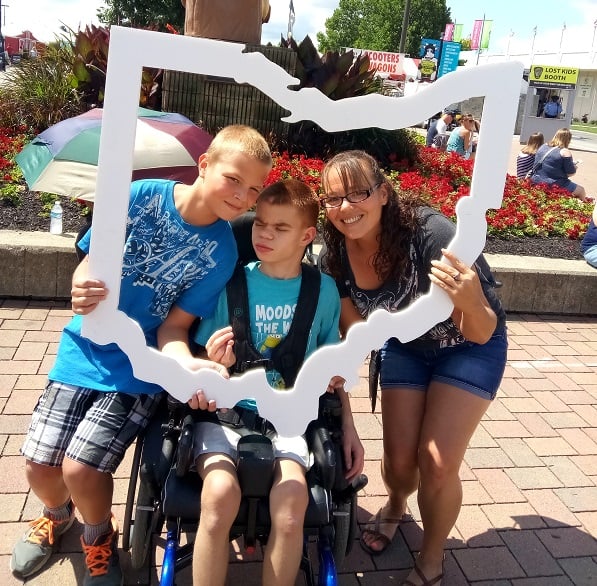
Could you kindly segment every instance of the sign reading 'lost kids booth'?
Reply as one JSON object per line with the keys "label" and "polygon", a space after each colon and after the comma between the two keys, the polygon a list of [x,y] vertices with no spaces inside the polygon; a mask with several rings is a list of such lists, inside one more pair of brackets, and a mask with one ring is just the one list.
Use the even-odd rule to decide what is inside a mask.
{"label": "sign reading 'lost kids booth'", "polygon": [[532,65],[529,74],[529,86],[546,88],[567,89],[575,89],[580,69],[577,68],[547,65]]}
{"label": "sign reading 'lost kids booth'", "polygon": [[245,53],[242,44],[113,26],[111,32],[88,276],[104,281],[110,294],[83,320],[83,334],[99,344],[117,343],[128,356],[137,378],[158,384],[178,400],[185,402],[200,388],[221,407],[232,407],[243,398],[254,397],[261,415],[272,422],[280,434],[292,436],[303,433],[309,422],[317,416],[319,398],[333,376],[344,377],[348,392],[358,381],[358,371],[372,348],[379,348],[390,336],[406,341],[416,338],[450,315],[454,308],[447,294],[435,286],[404,310],[391,314],[382,309],[375,310],[365,322],[354,325],[341,343],[321,348],[306,358],[292,389],[280,391],[269,387],[264,369],[256,369],[227,380],[213,370],[190,371],[173,359],[148,346],[140,326],[118,308],[139,95],[139,84],[143,66],[231,78],[238,83],[250,84],[270,97],[290,113],[285,120],[290,123],[311,120],[328,132],[370,127],[393,129],[409,127],[443,109],[446,104],[462,101],[473,96],[484,96],[483,118],[469,197],[462,198],[456,207],[457,231],[448,248],[466,263],[472,264],[484,248],[486,233],[486,210],[501,206],[519,94],[522,64],[516,62],[498,63],[471,68],[443,77],[415,95],[397,99],[377,94],[332,101],[315,88],[291,89],[298,81],[258,52]]}

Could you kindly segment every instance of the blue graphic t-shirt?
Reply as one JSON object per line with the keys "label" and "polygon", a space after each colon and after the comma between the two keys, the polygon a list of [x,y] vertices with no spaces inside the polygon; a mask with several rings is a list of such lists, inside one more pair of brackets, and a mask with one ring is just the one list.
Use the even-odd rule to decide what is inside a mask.
{"label": "blue graphic t-shirt", "polygon": [[[231,275],[237,258],[236,245],[229,223],[221,220],[207,226],[193,226],[184,221],[175,207],[173,195],[175,182],[164,180],[142,180],[132,183],[123,261],[119,308],[140,325],[150,346],[156,346],[156,332],[172,306],[176,305],[190,314],[202,317],[213,313],[219,295]],[[54,367],[48,376],[52,380],[102,391],[116,391],[134,394],[152,394],[161,390],[158,386],[135,379],[129,360],[116,344],[100,346],[81,336],[82,316],[75,316],[64,329]],[[80,242],[81,249],[88,251],[90,232]]]}
{"label": "blue graphic t-shirt", "polygon": [[[260,271],[258,261],[244,267],[247,280],[249,310],[251,315],[250,332],[254,347],[266,358],[270,356],[273,350],[284,338],[290,328],[298,300],[302,276],[290,279],[277,279],[267,276]],[[337,343],[339,339],[339,326],[340,304],[338,293],[334,281],[327,275],[322,274],[318,304],[309,335],[305,358],[322,345]],[[204,346],[212,333],[229,325],[227,296],[224,290],[219,299],[215,313],[212,317],[202,320],[195,337],[196,342]],[[273,388],[280,389],[285,387],[282,377],[277,371],[267,371],[268,382]],[[254,408],[254,401],[243,401],[242,406]]]}

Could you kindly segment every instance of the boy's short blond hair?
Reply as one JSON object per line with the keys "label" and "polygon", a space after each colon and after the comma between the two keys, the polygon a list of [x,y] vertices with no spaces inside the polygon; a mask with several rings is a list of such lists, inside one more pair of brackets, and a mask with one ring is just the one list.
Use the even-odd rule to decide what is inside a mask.
{"label": "boy's short blond hair", "polygon": [[257,200],[257,204],[264,202],[274,205],[290,205],[296,209],[298,214],[303,218],[307,227],[317,227],[319,212],[320,208],[318,199],[314,191],[304,182],[294,179],[287,179],[271,184],[262,191]]}
{"label": "boy's short blond hair", "polygon": [[209,159],[213,162],[217,161],[224,155],[231,153],[243,153],[259,162],[271,167],[273,163],[271,153],[266,140],[258,131],[251,127],[243,125],[229,125],[218,132],[212,141],[206,152]]}

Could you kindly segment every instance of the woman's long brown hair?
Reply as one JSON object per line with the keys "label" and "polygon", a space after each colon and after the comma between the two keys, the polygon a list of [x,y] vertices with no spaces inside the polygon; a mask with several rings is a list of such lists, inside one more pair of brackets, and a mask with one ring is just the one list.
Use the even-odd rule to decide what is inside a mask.
{"label": "woman's long brown hair", "polygon": [[[328,190],[330,173],[334,172],[340,177],[345,193],[360,188],[369,188],[381,182],[387,185],[389,195],[386,205],[382,207],[380,236],[378,249],[373,259],[373,266],[381,282],[385,282],[391,278],[399,280],[404,273],[409,260],[410,245],[419,226],[417,208],[424,204],[419,197],[404,193],[398,194],[391,182],[385,176],[376,160],[364,151],[355,150],[339,153],[327,162],[322,173],[322,186],[324,193]],[[340,279],[344,274],[341,267],[340,249],[345,238],[326,217],[323,228],[323,235],[327,250],[326,262],[328,270],[335,279]]]}

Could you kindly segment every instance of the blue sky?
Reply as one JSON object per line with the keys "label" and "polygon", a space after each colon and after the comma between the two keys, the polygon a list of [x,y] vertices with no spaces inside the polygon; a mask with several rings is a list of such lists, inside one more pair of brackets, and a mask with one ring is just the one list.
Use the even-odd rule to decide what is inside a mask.
{"label": "blue sky", "polygon": [[[558,50],[561,42],[564,51],[590,51],[595,29],[594,24],[597,19],[597,2],[593,0],[542,0],[538,1],[508,0],[446,0],[454,21],[463,24],[464,36],[470,34],[474,20],[484,18],[493,21],[489,52],[505,52],[509,48],[511,55],[520,52],[529,53],[533,40],[533,27],[537,27],[534,52]],[[92,22],[98,25],[95,15],[97,8],[103,6],[103,2],[94,0],[0,0],[3,4],[7,4],[2,30],[6,34],[16,34],[27,28],[41,40],[52,41],[62,21],[74,29]],[[294,37],[300,42],[308,33],[316,43],[316,31],[325,31],[325,21],[338,6],[340,0],[294,0],[296,16],[294,27]],[[286,37],[289,0],[270,0],[272,7],[271,21],[263,27],[262,42],[277,43],[282,33]]]}

